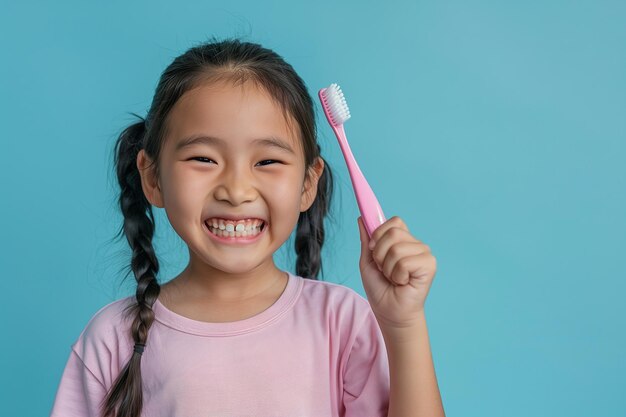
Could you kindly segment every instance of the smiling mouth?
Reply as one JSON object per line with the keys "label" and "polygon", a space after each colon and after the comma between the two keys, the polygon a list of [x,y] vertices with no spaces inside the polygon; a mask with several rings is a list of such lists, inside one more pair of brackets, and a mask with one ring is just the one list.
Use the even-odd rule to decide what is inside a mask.
{"label": "smiling mouth", "polygon": [[255,237],[263,232],[266,226],[267,222],[263,221],[258,227],[253,227],[249,229],[228,231],[225,229],[218,228],[211,226],[207,220],[204,223],[210,233],[216,236],[224,238],[251,238]]}

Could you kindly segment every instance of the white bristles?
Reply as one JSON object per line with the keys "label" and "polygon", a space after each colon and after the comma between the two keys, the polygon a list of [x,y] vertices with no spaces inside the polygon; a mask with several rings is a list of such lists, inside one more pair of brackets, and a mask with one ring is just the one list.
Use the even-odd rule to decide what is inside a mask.
{"label": "white bristles", "polygon": [[342,125],[351,117],[349,109],[342,91],[338,84],[334,83],[324,90],[323,94],[326,107],[332,119],[332,123],[336,126]]}

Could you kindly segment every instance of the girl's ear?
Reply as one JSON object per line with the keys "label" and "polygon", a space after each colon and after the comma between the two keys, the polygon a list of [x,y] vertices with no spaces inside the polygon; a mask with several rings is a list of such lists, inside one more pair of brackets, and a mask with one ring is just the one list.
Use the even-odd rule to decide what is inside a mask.
{"label": "girl's ear", "polygon": [[160,208],[164,208],[162,195],[159,183],[156,177],[154,167],[150,166],[152,162],[145,152],[142,148],[137,155],[137,166],[141,179],[142,188],[147,200],[153,205]]}
{"label": "girl's ear", "polygon": [[317,193],[317,186],[324,169],[324,162],[321,157],[317,157],[315,161],[309,169],[308,175],[305,179],[302,191],[300,210],[302,212],[307,211],[311,206],[315,200]]}

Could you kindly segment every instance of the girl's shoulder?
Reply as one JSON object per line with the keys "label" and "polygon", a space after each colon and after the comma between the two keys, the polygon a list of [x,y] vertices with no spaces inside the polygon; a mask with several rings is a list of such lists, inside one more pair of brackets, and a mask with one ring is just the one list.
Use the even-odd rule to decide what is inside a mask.
{"label": "girl's shoulder", "polygon": [[351,299],[358,300],[357,302],[367,302],[367,299],[362,296],[355,290],[349,286],[343,284],[330,281],[325,281],[306,278],[303,281],[303,292],[309,295],[332,297],[337,297],[345,299]]}
{"label": "girl's shoulder", "polygon": [[129,329],[133,318],[126,315],[125,308],[135,301],[135,296],[129,296],[109,303],[97,310],[88,321],[75,342],[72,347],[77,354],[82,358],[90,351],[97,352],[107,351],[116,350],[122,345],[130,346],[130,338]]}
{"label": "girl's shoulder", "polygon": [[80,359],[76,363],[87,369],[90,375],[95,378],[103,387],[110,387],[117,374],[132,354],[133,341],[130,331],[133,317],[128,317],[125,313],[126,307],[135,302],[135,296],[129,296],[109,303],[97,310],[87,322],[80,334],[71,347],[72,351],[71,355],[75,355]]}
{"label": "girl's shoulder", "polygon": [[124,321],[125,323],[124,314],[126,307],[135,302],[135,296],[128,296],[109,303],[103,306],[92,315],[92,316],[88,321],[85,330],[90,329],[103,329],[110,328],[121,325]]}
{"label": "girl's shoulder", "polygon": [[323,305],[332,310],[337,314],[345,314],[362,316],[371,314],[371,308],[368,300],[355,290],[347,285],[333,282],[308,279],[303,279],[302,291],[300,297],[310,301],[312,305],[319,306]]}

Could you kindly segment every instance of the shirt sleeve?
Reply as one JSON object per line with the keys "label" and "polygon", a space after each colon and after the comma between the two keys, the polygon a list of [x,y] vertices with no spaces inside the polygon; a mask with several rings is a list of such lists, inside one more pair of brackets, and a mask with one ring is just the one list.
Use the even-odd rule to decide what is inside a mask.
{"label": "shirt sleeve", "polygon": [[72,349],[61,379],[51,413],[50,417],[99,417],[100,413],[99,406],[106,394],[104,386],[85,365],[76,352]]}
{"label": "shirt sleeve", "polygon": [[344,417],[360,417],[364,416],[379,417],[386,417],[388,412],[390,384],[389,367],[386,349],[380,328],[372,311],[369,307],[365,319],[359,329],[351,349],[346,365],[344,375],[344,391],[343,402],[345,409]]}

